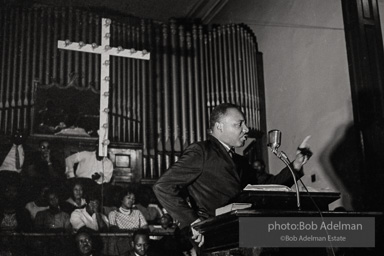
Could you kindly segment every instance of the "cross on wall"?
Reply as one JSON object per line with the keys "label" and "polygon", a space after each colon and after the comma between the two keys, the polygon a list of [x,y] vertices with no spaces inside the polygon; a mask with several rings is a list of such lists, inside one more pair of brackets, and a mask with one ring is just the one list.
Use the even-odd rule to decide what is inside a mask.
{"label": "cross on wall", "polygon": [[99,129],[99,156],[106,157],[109,142],[108,137],[109,123],[108,119],[109,105],[109,100],[110,62],[110,56],[114,56],[139,59],[146,60],[150,60],[150,54],[146,50],[138,51],[134,49],[127,50],[121,47],[110,47],[110,31],[111,21],[110,19],[102,18],[101,46],[96,44],[97,43],[87,44],[81,41],[79,42],[72,42],[68,39],[64,41],[60,40],[58,42],[58,48],[60,49],[69,50],[92,53],[101,54],[100,91]]}

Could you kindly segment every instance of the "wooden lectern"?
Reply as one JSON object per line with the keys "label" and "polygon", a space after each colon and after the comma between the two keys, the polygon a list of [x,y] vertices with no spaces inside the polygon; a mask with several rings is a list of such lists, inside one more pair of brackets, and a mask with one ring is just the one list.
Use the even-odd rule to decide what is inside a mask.
{"label": "wooden lectern", "polygon": [[[236,210],[198,223],[195,228],[204,234],[205,238],[205,243],[202,250],[204,255],[242,255],[246,256],[261,255],[333,255],[332,250],[328,248],[263,248],[259,247],[247,248],[241,248],[239,237],[242,220],[245,218],[266,217],[320,217],[319,211],[315,210],[308,195],[301,195],[302,210],[295,209],[296,203],[296,198],[295,193],[287,192],[261,192],[249,191],[242,194],[239,198],[240,202],[252,202],[253,206],[251,209],[246,209]],[[384,229],[382,212],[333,212],[323,208],[340,197],[338,193],[311,193],[312,197],[319,206],[324,217],[375,217],[375,232],[376,248],[352,248],[348,251],[361,251],[361,255],[377,255],[383,248],[382,244]],[[347,252],[349,248],[334,248],[333,250]]]}

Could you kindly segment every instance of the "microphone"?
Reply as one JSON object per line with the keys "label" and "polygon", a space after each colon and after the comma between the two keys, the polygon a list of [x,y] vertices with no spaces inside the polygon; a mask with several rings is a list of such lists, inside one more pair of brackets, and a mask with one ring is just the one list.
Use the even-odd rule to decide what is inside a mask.
{"label": "microphone", "polygon": [[280,147],[281,143],[281,131],[275,129],[268,132],[268,142],[267,146],[271,148],[273,152],[276,151]]}
{"label": "microphone", "polygon": [[275,129],[268,132],[268,142],[267,146],[271,148],[272,152],[287,166],[291,173],[293,178],[296,189],[297,206],[299,211],[301,208],[299,190],[296,177],[295,174],[290,165],[290,162],[286,154],[282,151],[279,152],[278,149],[280,147],[281,143],[281,131]]}

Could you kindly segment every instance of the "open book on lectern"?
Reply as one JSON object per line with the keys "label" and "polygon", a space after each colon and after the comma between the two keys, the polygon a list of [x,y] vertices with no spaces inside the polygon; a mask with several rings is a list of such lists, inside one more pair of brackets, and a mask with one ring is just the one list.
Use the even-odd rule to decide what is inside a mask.
{"label": "open book on lectern", "polygon": [[[260,191],[265,192],[269,191],[280,192],[288,192],[292,191],[292,189],[284,185],[275,184],[271,184],[255,185],[249,184],[242,190],[245,191]],[[229,212],[236,210],[243,209],[247,209],[252,207],[252,203],[232,203],[216,209],[216,213],[215,211],[216,216]]]}
{"label": "open book on lectern", "polygon": [[247,191],[279,191],[284,192],[284,191],[288,192],[292,191],[292,189],[284,185],[274,184],[256,185],[253,185],[249,184],[242,190]]}
{"label": "open book on lectern", "polygon": [[[296,192],[287,186],[275,184],[268,184],[264,185],[247,185],[239,195],[238,197],[234,199],[231,203],[216,210],[216,215],[217,215],[236,210],[251,208],[257,210],[297,210]],[[309,194],[305,191],[300,191],[301,210],[313,210],[317,211],[318,208],[323,211],[329,210],[329,204],[340,198],[340,192],[318,192],[311,188]],[[313,205],[315,201],[317,205]]]}

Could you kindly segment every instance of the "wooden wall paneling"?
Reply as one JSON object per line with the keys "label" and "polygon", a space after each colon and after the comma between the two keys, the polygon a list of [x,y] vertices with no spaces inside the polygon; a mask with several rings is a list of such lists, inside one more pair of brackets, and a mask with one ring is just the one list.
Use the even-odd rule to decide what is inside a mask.
{"label": "wooden wall paneling", "polygon": [[[377,0],[352,0],[350,1],[342,0],[342,3],[349,68],[354,119],[354,142],[359,150],[357,164],[351,168],[357,169],[361,176],[356,178],[362,181],[362,186],[364,190],[361,199],[355,206],[367,210],[378,210],[382,211],[384,208],[384,187],[381,185],[384,181],[384,175],[383,171],[384,161],[384,154],[381,149],[384,145],[384,64],[384,55],[382,34]],[[345,163],[349,160],[344,159]]]}

